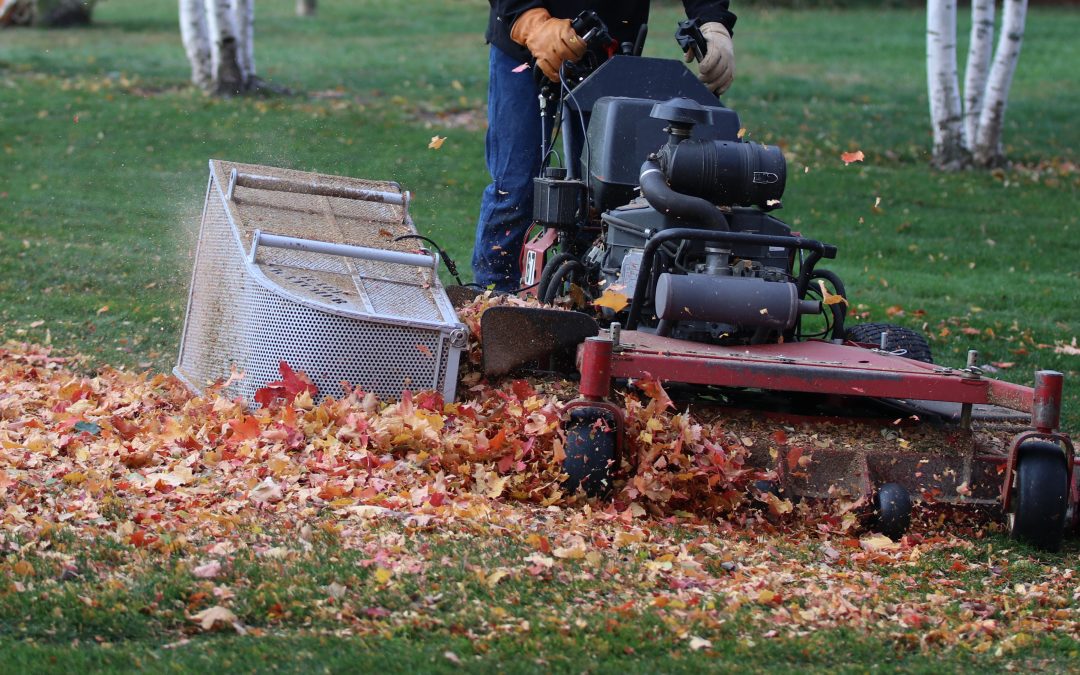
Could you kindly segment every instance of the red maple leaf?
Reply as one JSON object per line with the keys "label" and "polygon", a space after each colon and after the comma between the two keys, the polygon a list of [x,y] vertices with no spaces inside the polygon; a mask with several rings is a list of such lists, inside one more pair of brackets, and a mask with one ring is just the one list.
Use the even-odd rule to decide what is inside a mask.
{"label": "red maple leaf", "polygon": [[255,392],[254,401],[264,407],[268,407],[274,400],[281,398],[290,401],[302,393],[307,392],[313,397],[317,394],[317,388],[303,371],[293,371],[285,361],[280,361],[279,368],[282,377],[280,381],[270,382]]}

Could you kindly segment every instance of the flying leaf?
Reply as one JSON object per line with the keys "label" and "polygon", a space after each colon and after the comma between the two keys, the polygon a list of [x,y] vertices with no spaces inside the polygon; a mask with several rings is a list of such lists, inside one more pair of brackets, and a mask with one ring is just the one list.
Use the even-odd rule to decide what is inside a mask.
{"label": "flying leaf", "polygon": [[437,150],[441,148],[447,137],[442,137],[437,135],[432,137],[429,143],[428,148]]}
{"label": "flying leaf", "polygon": [[629,305],[629,298],[626,294],[607,288],[599,298],[595,300],[592,304],[597,307],[605,307],[617,312],[622,310]]}
{"label": "flying leaf", "polygon": [[818,282],[822,297],[822,303],[827,306],[829,306],[841,303],[847,304],[847,300],[843,296],[829,292],[826,287],[824,281],[819,279]]}
{"label": "flying leaf", "polygon": [[860,150],[852,152],[846,152],[842,153],[841,158],[845,165],[855,162],[863,161],[865,157],[864,153]]}
{"label": "flying leaf", "polygon": [[530,68],[530,64],[527,62],[525,62],[512,69],[512,73],[521,73]]}

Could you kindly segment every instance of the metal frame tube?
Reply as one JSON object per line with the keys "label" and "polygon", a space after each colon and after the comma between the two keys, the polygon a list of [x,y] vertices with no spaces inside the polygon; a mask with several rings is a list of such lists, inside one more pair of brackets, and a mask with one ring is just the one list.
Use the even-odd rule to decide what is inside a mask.
{"label": "metal frame tube", "polygon": [[435,269],[439,263],[437,254],[427,255],[384,250],[358,246],[269,234],[256,229],[249,256],[254,261],[257,247],[263,246],[342,256],[388,263],[423,267]]}

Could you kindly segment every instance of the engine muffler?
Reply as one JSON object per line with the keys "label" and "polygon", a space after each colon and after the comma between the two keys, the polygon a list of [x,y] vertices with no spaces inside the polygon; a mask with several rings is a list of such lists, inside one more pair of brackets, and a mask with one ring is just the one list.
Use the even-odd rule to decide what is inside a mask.
{"label": "engine muffler", "polygon": [[723,323],[747,327],[776,329],[782,331],[792,328],[801,314],[821,314],[822,308],[820,301],[799,300],[796,285],[789,282],[768,281],[754,277],[738,277],[701,274],[676,274],[664,273],[659,276],[655,293],[655,303],[658,318],[668,321],[692,320]]}

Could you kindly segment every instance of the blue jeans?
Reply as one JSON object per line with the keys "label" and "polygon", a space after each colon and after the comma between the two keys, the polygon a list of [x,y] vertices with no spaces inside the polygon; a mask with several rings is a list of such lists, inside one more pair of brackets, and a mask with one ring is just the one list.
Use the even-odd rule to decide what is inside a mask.
{"label": "blue jeans", "polygon": [[542,134],[537,90],[532,69],[513,72],[521,64],[496,47],[491,45],[489,65],[488,110],[488,129],[486,135],[486,162],[492,181],[484,190],[476,231],[472,261],[475,282],[486,287],[491,286],[500,291],[514,290],[519,284],[519,257],[532,220],[533,187],[532,180],[540,171]]}

